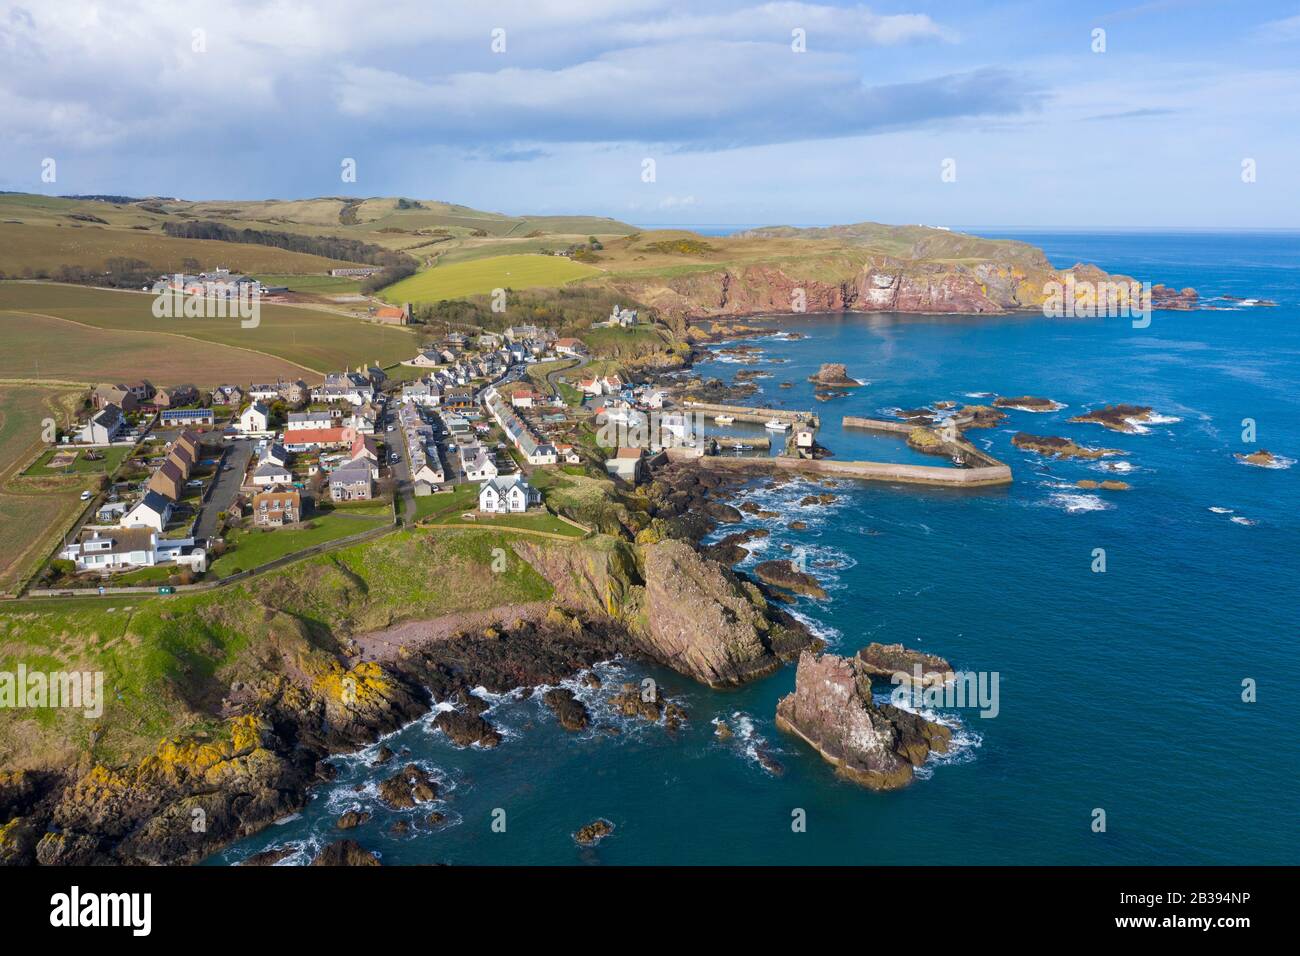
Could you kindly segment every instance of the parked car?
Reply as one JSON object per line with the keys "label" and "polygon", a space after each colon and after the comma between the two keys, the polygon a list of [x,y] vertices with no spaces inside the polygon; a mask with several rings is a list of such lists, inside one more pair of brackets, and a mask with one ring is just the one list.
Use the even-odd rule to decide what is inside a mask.
{"label": "parked car", "polygon": [[82,492],[80,496],[80,500],[85,501],[90,500],[93,496],[92,492],[88,490]]}

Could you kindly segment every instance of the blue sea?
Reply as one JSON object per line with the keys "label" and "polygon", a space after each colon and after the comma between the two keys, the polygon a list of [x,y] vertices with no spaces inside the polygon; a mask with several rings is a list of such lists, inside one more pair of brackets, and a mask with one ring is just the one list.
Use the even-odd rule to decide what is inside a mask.
{"label": "blue sea", "polygon": [[[1000,698],[996,718],[954,707],[933,713],[954,728],[955,750],[927,764],[909,788],[881,795],[842,781],[820,758],[773,726],[775,703],[794,686],[794,666],[738,691],[711,691],[670,673],[634,664],[601,668],[605,690],[580,690],[598,719],[622,732],[565,733],[537,699],[496,699],[489,717],[507,737],[495,751],[458,750],[424,720],[387,739],[443,781],[445,825],[394,837],[387,829],[403,815],[379,804],[374,785],[395,767],[368,769],[373,750],[337,760],[341,772],[300,815],[230,848],[210,862],[231,864],[258,850],[293,842],[298,863],[341,834],[333,822],[346,808],[368,808],[375,818],[348,834],[395,864],[1297,864],[1300,811],[1300,664],[1300,466],[1266,469],[1240,464],[1233,454],[1266,448],[1290,461],[1300,457],[1300,236],[1289,234],[1104,234],[1000,232],[1042,246],[1057,266],[1084,261],[1146,280],[1218,295],[1271,298],[1279,307],[1155,313],[1149,329],[1134,329],[1128,319],[965,318],[889,315],[830,315],[772,322],[805,333],[799,341],[758,335],[759,363],[706,362],[700,371],[726,379],[743,367],[772,371],[755,400],[817,410],[824,443],[843,459],[919,460],[899,440],[843,431],[839,418],[989,394],[1045,396],[1066,404],[1058,413],[1011,412],[1004,426],[968,434],[1014,468],[1011,487],[970,492],[839,481],[835,504],[801,508],[799,498],[823,487],[799,482],[752,496],[783,519],[748,519],[772,532],[750,561],[801,553],[830,593],[824,601],[800,599],[797,612],[839,652],[849,654],[871,641],[898,642],[947,657],[959,670],[997,672]],[[620,683],[649,674],[690,712],[680,732],[611,717],[602,702]],[[1090,462],[1045,462],[1010,445],[1017,429],[1125,450],[1122,475]],[[1137,435],[1066,420],[1090,407],[1117,402],[1151,405],[1162,417]],[[830,402],[815,402],[807,378],[824,361],[840,361],[865,384]],[[599,816],[614,822],[614,832],[592,850],[577,847],[572,832]],[[1109,477],[1132,484],[1127,492],[1091,492],[1074,487],[1077,479]],[[1255,420],[1257,443],[1242,442],[1243,419]],[[735,736],[719,740],[714,720],[727,720]],[[1247,680],[1256,684],[1255,702],[1242,701]],[[1106,570],[1094,572],[1096,549],[1104,549]],[[1105,812],[1105,832],[1094,832],[1097,809]],[[800,810],[807,829],[791,827]],[[807,530],[785,526],[796,515]]]}

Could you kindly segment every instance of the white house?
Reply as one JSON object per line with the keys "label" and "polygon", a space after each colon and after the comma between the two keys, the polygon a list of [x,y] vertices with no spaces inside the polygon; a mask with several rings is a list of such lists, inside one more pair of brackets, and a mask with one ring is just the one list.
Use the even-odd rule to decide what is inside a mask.
{"label": "white house", "polygon": [[121,410],[117,405],[110,403],[96,413],[80,431],[78,437],[81,442],[92,444],[110,444],[125,427],[126,423]]}
{"label": "white house", "polygon": [[287,428],[293,430],[337,427],[341,416],[334,409],[321,410],[289,413],[287,417]]}
{"label": "white house", "polygon": [[103,529],[87,529],[61,552],[61,557],[75,562],[78,570],[110,570],[125,567],[138,567],[151,566],[158,563],[157,544],[157,531],[147,527]]}
{"label": "white house", "polygon": [[260,487],[269,487],[282,484],[291,484],[293,477],[291,472],[286,466],[265,459],[254,472],[253,479],[253,485]]}
{"label": "white house", "polygon": [[138,503],[126,511],[118,522],[121,528],[133,528],[144,527],[159,532],[163,531],[172,513],[172,502],[160,493],[149,490]]}
{"label": "white house", "polygon": [[248,406],[240,415],[239,424],[239,430],[244,434],[266,434],[269,429],[269,409],[260,401],[256,401]]}
{"label": "white house", "polygon": [[479,510],[488,513],[522,513],[531,505],[540,503],[540,494],[528,482],[518,475],[496,477],[482,484],[479,494]]}
{"label": "white house", "polygon": [[476,481],[490,480],[498,476],[499,471],[493,459],[482,446],[477,444],[470,446],[462,446],[460,450],[461,455],[462,469],[467,480]]}

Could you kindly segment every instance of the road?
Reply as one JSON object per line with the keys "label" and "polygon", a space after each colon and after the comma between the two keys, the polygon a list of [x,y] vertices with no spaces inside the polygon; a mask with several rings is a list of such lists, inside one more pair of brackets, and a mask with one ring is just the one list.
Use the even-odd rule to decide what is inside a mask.
{"label": "road", "polygon": [[219,465],[213,488],[207,502],[201,509],[194,531],[195,539],[207,539],[215,536],[218,526],[218,512],[228,512],[240,490],[248,463],[252,455],[255,444],[252,439],[238,439],[231,442]]}
{"label": "road", "polygon": [[556,368],[546,373],[545,380],[552,396],[556,396],[560,394],[556,380],[559,375],[571,373],[585,367],[591,360],[589,356],[583,355],[578,357],[574,364]]}
{"label": "road", "polygon": [[385,462],[393,479],[393,491],[395,502],[399,502],[401,519],[406,524],[413,524],[416,516],[416,509],[408,449],[401,428],[395,428],[390,432],[386,431],[388,424],[397,424],[395,402],[391,401],[385,405],[385,411],[380,417],[384,429],[379,436],[387,443],[387,452],[399,454],[399,461],[392,464]]}

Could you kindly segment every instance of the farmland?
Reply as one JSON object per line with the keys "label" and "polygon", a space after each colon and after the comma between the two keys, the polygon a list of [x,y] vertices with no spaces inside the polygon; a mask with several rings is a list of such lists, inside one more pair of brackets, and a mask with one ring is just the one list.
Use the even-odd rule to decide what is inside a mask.
{"label": "farmland", "polygon": [[284,286],[294,292],[322,295],[355,294],[359,292],[360,281],[353,278],[314,274],[259,274],[254,276],[267,286]]}
{"label": "farmland", "polygon": [[563,257],[524,254],[493,257],[432,268],[403,280],[383,290],[382,296],[392,303],[413,302],[432,302],[490,293],[497,288],[521,289],[537,287],[554,287],[599,274],[598,270]]}
{"label": "farmland", "polygon": [[45,476],[39,479],[17,477],[41,444],[43,419],[65,421],[79,394],[64,388],[41,388],[22,386],[0,386],[0,591],[10,591],[45,557],[79,508],[78,494],[90,485],[96,476],[84,474],[66,478]]}
{"label": "farmland", "polygon": [[[38,227],[74,233],[81,242],[98,243],[102,237],[85,238],[82,234],[98,232],[119,238],[122,245],[108,255],[130,255],[152,262],[142,251],[163,255],[162,247],[131,244],[141,239],[172,243],[184,241],[162,236],[163,224],[197,220],[218,222],[232,227],[355,239],[393,250],[411,250],[414,255],[441,239],[475,241],[492,238],[527,239],[546,234],[553,245],[585,240],[588,235],[619,236],[635,231],[630,225],[601,216],[512,216],[434,200],[410,200],[388,197],[361,199],[334,197],[284,201],[194,201],[161,199],[116,203],[29,194],[0,194],[0,219],[21,234]],[[310,267],[302,262],[318,257],[302,256],[296,264],[255,265],[259,248],[270,254],[280,250],[237,244],[222,263],[206,260],[227,243],[212,243],[199,247],[195,256],[206,269],[220,264],[254,273],[298,274],[327,272],[326,259]],[[77,264],[76,260],[58,260],[52,265]],[[0,263],[17,262],[23,264],[0,253]]]}
{"label": "farmland", "polygon": [[[0,282],[0,314],[8,311],[49,315],[113,333],[148,333],[154,345],[172,357],[165,365],[177,365],[186,370],[173,372],[173,378],[192,382],[198,370],[208,374],[209,366],[188,353],[194,343],[207,344],[227,353],[224,366],[245,369],[239,375],[209,373],[210,381],[232,377],[245,382],[252,377],[253,362],[278,359],[281,374],[319,373],[355,365],[360,359],[389,365],[409,356],[417,346],[415,336],[407,329],[365,324],[344,315],[302,307],[261,305],[260,324],[255,328],[242,328],[238,319],[224,318],[157,319],[151,312],[153,297],[145,294],[47,283]],[[29,336],[22,349],[10,348],[1,362],[13,367],[10,377],[30,377],[41,346],[52,351],[49,337]],[[76,382],[104,376],[84,374],[61,376]],[[53,340],[61,347],[70,340],[66,332]],[[149,378],[167,379],[161,371],[153,370]],[[41,376],[54,377],[41,361]],[[217,358],[221,353],[208,350],[207,358]]]}
{"label": "farmland", "polygon": [[160,274],[183,271],[186,259],[197,261],[204,269],[223,266],[237,272],[325,273],[332,267],[350,265],[345,262],[266,246],[199,239],[172,238],[156,232],[109,228],[101,225],[48,225],[0,223],[0,269],[11,278],[54,272],[63,266],[79,266],[92,271],[104,271],[109,258],[131,258],[147,263],[149,268]]}
{"label": "farmland", "polygon": [[[292,378],[305,374],[297,365],[274,357],[175,336],[162,336],[146,332],[111,331],[88,327],[46,315],[0,311],[0,325],[6,346],[0,353],[0,379],[49,380],[91,384],[102,380],[147,378],[158,386],[183,383],[214,384],[228,380]],[[5,298],[0,284],[0,302]]]}

